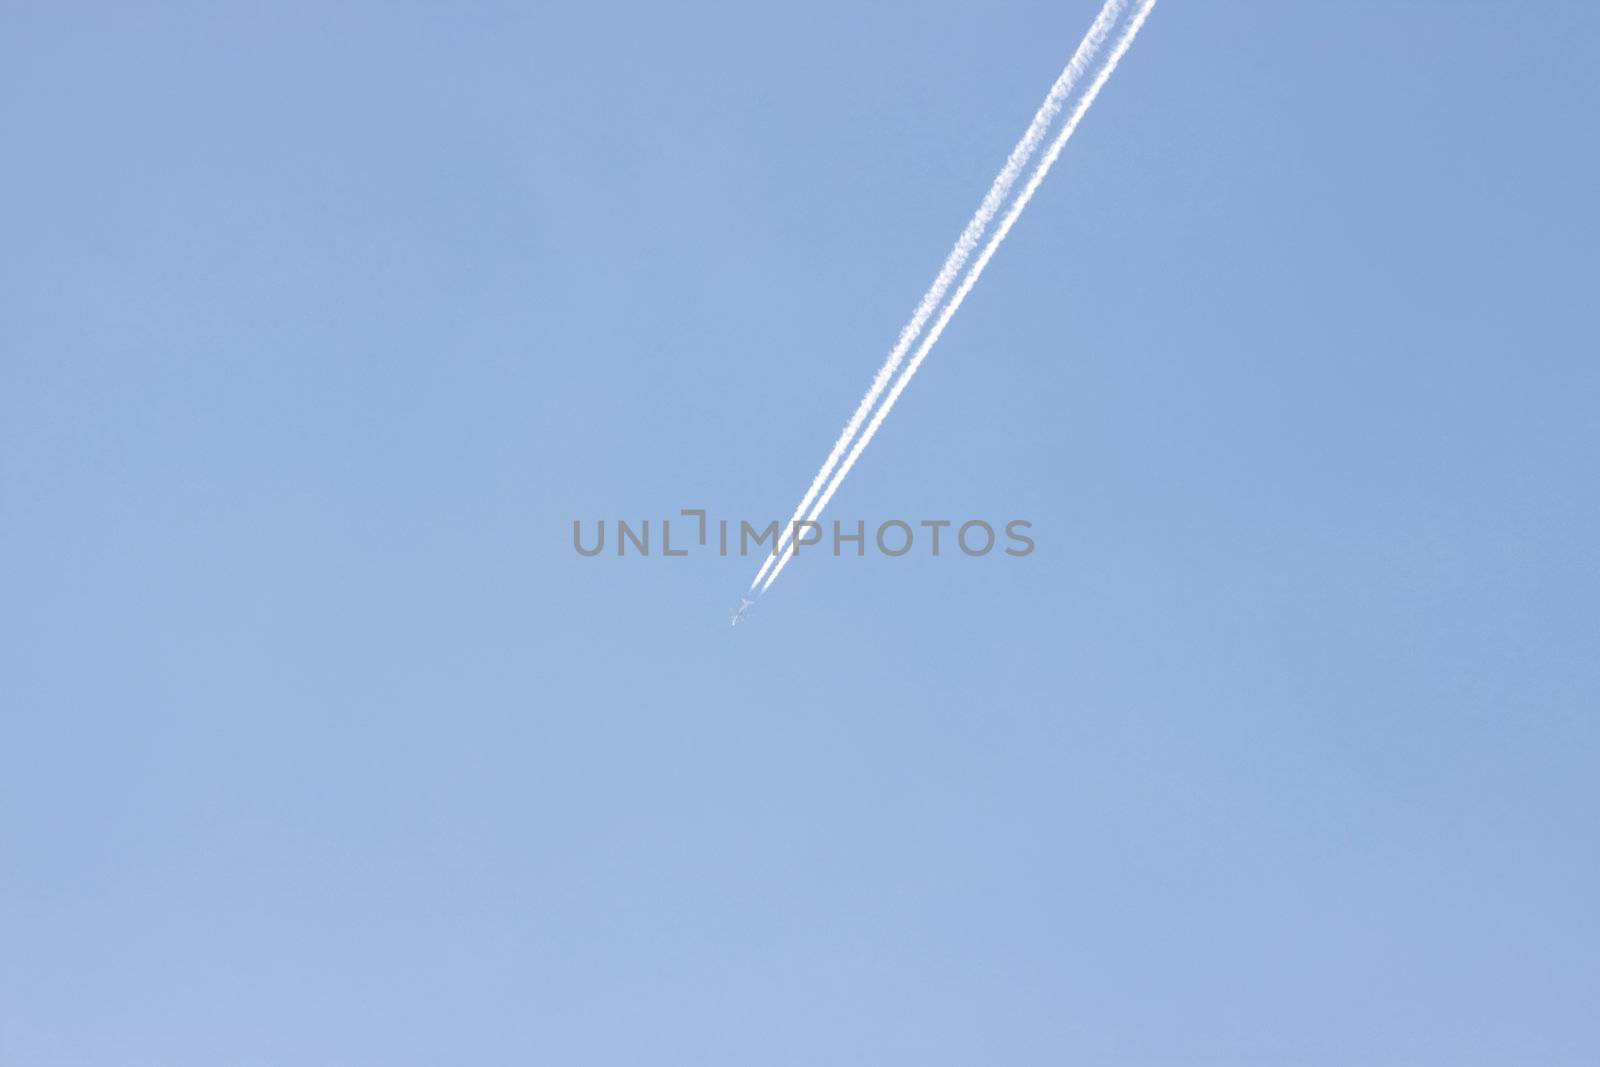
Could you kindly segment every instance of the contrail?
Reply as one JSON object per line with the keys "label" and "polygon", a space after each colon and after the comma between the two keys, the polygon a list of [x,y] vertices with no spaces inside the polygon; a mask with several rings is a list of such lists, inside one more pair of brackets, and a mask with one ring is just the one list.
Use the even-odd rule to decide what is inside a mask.
{"label": "contrail", "polygon": [[753,590],[777,560],[799,520],[811,504],[926,323],[974,249],[1020,174],[1042,141],[1081,76],[1097,54],[1112,26],[1116,23],[1127,0],[1107,0],[1082,41],[1048,93],[1020,141],[1014,147],[973,217],[969,220],[936,277],[901,332],[895,344],[788,523],[780,531],[779,538],[750,585]]}
{"label": "contrail", "polygon": [[[864,432],[855,442],[848,457],[834,474],[826,489],[807,517],[812,523],[820,515],[927,355],[1048,173],[1072,134],[1142,27],[1156,0],[1141,0],[1128,25],[1116,42],[1102,67],[1090,84],[987,244],[899,377]],[[784,554],[761,588],[763,593],[771,586],[793,555],[791,551]]]}

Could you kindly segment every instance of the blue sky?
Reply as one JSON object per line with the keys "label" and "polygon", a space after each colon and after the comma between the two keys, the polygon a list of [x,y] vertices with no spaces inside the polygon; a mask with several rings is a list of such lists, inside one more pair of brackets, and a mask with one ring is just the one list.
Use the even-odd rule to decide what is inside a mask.
{"label": "blue sky", "polygon": [[1597,614],[1596,77],[1600,11],[1580,3],[1162,3],[1058,165],[832,506],[835,518],[1029,518],[1039,548],[1030,558],[801,559],[739,630],[726,617],[755,568],[743,559],[579,558],[570,522],[675,514],[785,517],[1096,7],[1076,1],[990,5],[176,5],[5,6],[0,37],[0,286],[0,1060],[33,1065],[250,1064],[1592,1064],[1600,1054]]}

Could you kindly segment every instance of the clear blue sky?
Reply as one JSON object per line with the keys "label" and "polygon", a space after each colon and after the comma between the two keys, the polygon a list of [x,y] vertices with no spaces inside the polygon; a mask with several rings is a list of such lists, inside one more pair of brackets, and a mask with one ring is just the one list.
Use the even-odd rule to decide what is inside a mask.
{"label": "clear blue sky", "polygon": [[1030,518],[1039,548],[1030,559],[801,560],[739,630],[726,617],[754,567],[741,559],[579,559],[571,519],[787,515],[951,242],[1094,13],[1094,2],[923,3],[4,5],[0,44],[0,1062],[24,1066],[339,1065],[1593,1064],[1600,1061],[1600,660],[1600,371],[1595,334],[1600,8],[1582,3],[1164,3],[833,507],[839,518]]}

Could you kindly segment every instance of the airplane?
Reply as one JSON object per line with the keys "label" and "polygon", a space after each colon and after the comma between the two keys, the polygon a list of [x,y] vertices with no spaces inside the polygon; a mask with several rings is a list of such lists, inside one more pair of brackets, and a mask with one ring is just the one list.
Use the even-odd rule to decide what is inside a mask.
{"label": "airplane", "polygon": [[753,599],[741,596],[741,602],[738,609],[733,613],[730,625],[737,626],[740,622],[745,620],[746,615],[749,609],[754,603]]}

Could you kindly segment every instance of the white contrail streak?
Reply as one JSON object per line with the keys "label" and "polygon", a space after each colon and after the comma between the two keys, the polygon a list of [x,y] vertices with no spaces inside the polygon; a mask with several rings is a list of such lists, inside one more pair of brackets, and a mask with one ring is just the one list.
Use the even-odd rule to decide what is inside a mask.
{"label": "white contrail streak", "polygon": [[1107,0],[1021,138],[1011,152],[977,210],[960,235],[936,277],[898,337],[895,344],[788,523],[780,531],[778,539],[750,586],[753,590],[777,560],[798,521],[812,503],[933,312],[975,248],[1018,177],[1044,139],[1071,92],[1100,49],[1108,33],[1120,17],[1127,0]]}
{"label": "white contrail streak", "polygon": [[[816,502],[807,519],[814,522],[821,513],[870,441],[929,352],[1046,176],[1078,125],[1142,27],[1156,0],[1141,0],[1128,25],[1111,50],[1103,66],[1089,85],[1027,183],[1002,220],[999,226],[924,339],[915,355],[902,372],[865,431],[855,442],[847,458],[834,474],[826,490]],[[771,586],[793,555],[791,551],[784,555],[765,580],[763,593]]]}

